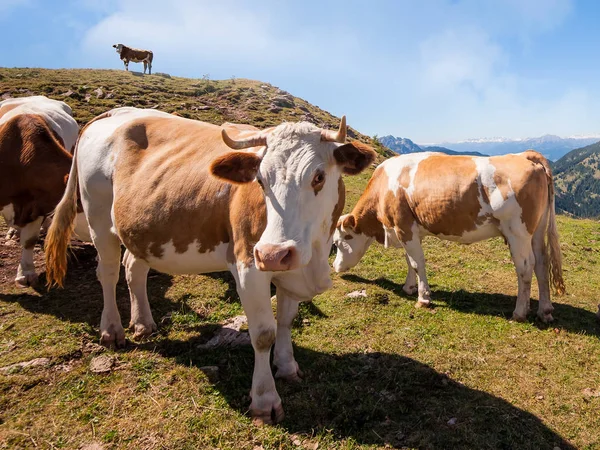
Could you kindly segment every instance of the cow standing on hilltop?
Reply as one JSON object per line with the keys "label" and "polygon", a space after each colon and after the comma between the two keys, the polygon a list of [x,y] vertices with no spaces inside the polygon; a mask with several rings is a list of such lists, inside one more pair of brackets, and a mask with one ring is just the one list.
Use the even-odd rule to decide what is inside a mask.
{"label": "cow standing on hilltop", "polygon": [[147,68],[149,76],[151,73],[153,57],[153,52],[148,50],[144,50],[132,48],[121,44],[114,44],[113,47],[120,56],[120,59],[124,62],[125,70],[128,71],[128,66],[130,61],[137,62],[135,63],[143,62],[144,66],[144,75]]}
{"label": "cow standing on hilltop", "polygon": [[491,157],[454,156],[428,152],[397,156],[382,163],[375,171],[365,191],[350,214],[340,217],[334,238],[338,253],[333,266],[337,272],[346,271],[358,263],[372,242],[377,241],[386,246],[405,248],[408,265],[408,273],[403,290],[410,295],[418,293],[417,307],[428,306],[430,302],[430,289],[427,281],[424,255],[420,240],[427,235],[467,244],[502,235],[508,243],[518,278],[518,296],[513,318],[518,321],[524,321],[529,310],[532,271],[536,272],[539,288],[538,318],[545,323],[553,320],[549,285],[551,281],[559,295],[566,290],[562,276],[561,253],[555,216],[554,185],[549,162],[540,153],[530,150],[523,153]]}
{"label": "cow standing on hilltop", "polygon": [[[15,281],[17,285],[24,287],[35,284],[37,278],[33,258],[33,249],[37,241],[41,225],[45,217],[51,213],[63,195],[71,165],[72,157],[68,151],[73,148],[77,138],[79,127],[71,115],[71,108],[63,102],[49,99],[42,96],[35,96],[7,100],[0,103],[0,210],[8,226],[17,228],[20,233],[22,254]],[[79,222],[77,231],[83,238],[87,238],[87,224]]]}

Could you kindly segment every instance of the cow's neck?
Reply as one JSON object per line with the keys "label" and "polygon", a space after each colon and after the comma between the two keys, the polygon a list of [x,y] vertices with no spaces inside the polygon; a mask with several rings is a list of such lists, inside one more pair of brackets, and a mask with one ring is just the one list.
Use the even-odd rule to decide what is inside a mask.
{"label": "cow's neck", "polygon": [[352,212],[356,220],[356,224],[355,231],[376,239],[379,243],[383,244],[385,240],[384,230],[382,222],[378,219],[378,207],[379,199],[376,191],[367,189]]}

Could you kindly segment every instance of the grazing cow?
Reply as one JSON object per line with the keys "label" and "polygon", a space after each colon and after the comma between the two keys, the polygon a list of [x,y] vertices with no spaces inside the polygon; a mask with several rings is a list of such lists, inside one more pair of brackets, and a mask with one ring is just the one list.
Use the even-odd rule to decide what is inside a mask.
{"label": "grazing cow", "polygon": [[[147,299],[146,280],[149,268],[172,274],[194,274],[229,270],[235,278],[238,293],[247,316],[250,335],[255,354],[250,411],[258,421],[267,423],[282,420],[283,410],[270,367],[270,351],[273,344],[277,377],[296,380],[302,375],[293,355],[290,329],[300,301],[308,301],[331,286],[328,258],[334,229],[343,208],[345,191],[341,173],[357,174],[370,165],[376,155],[371,148],[358,142],[345,143],[346,127],[344,117],[338,132],[322,130],[309,123],[286,123],[263,131],[244,125],[227,124],[221,127],[157,111],[119,108],[88,124],[81,133],[67,189],[58,207],[46,239],[47,275],[49,282],[61,285],[66,269],[66,244],[74,216],[77,185],[79,181],[83,207],[89,221],[93,240],[98,252],[98,277],[103,289],[104,305],[100,327],[103,344],[122,346],[126,341],[115,299],[115,288],[119,274],[120,244],[127,248],[123,259],[131,300],[131,328],[135,337],[147,336],[156,329]],[[277,288],[277,321],[273,318],[270,296],[271,281]]]}
{"label": "grazing cow", "polygon": [[121,44],[114,44],[113,47],[120,56],[120,59],[124,62],[125,70],[128,71],[128,66],[130,61],[137,62],[135,63],[143,62],[144,66],[144,75],[147,68],[149,76],[151,73],[153,57],[153,52],[148,50],[144,50],[132,48]]}
{"label": "grazing cow", "polygon": [[387,160],[376,169],[366,189],[351,213],[340,218],[333,238],[338,250],[333,268],[338,272],[346,271],[357,264],[373,241],[392,247],[404,247],[409,270],[403,290],[409,294],[418,293],[417,307],[430,305],[430,291],[426,276],[425,260],[421,244],[422,238],[428,235],[467,244],[502,235],[509,246],[518,277],[518,296],[513,318],[520,321],[525,320],[529,308],[532,273],[534,269],[538,280],[540,297],[538,315],[543,322],[552,321],[549,278],[559,295],[565,291],[561,265],[561,255],[555,217],[553,177],[547,160],[540,153],[530,150],[520,154],[489,157],[452,156],[429,152],[398,156]]}
{"label": "grazing cow", "polygon": [[[31,97],[0,103],[0,208],[7,224],[18,229],[21,238],[22,254],[15,281],[20,286],[33,285],[37,279],[33,258],[33,249],[38,238],[40,227],[45,217],[51,213],[63,195],[72,160],[71,154],[65,150],[64,143],[72,144],[76,141],[78,125],[68,113],[70,109],[62,102],[51,100],[44,97]],[[77,232],[85,239],[87,224],[79,222]]]}

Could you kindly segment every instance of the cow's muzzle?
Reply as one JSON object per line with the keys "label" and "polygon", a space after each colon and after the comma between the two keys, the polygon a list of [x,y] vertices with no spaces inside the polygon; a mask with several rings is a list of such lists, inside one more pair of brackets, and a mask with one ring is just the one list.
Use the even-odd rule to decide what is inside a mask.
{"label": "cow's muzzle", "polygon": [[299,251],[295,245],[285,243],[287,244],[257,244],[254,249],[254,257],[257,268],[262,271],[283,271],[292,270],[299,267],[300,265]]}

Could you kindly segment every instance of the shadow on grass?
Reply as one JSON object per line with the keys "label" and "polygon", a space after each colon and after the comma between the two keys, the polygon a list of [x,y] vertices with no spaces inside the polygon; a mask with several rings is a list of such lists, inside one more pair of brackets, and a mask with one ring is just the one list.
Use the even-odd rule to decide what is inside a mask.
{"label": "shadow on grass", "polygon": [[[443,305],[457,311],[484,315],[501,316],[510,319],[516,304],[516,296],[495,293],[475,292],[468,292],[463,290],[453,291],[437,290],[432,286],[431,296],[434,304]],[[539,322],[535,317],[539,301],[532,299],[531,304],[530,320],[540,328],[553,327],[576,333],[584,332],[588,334],[600,336],[600,325],[596,313],[558,302],[561,297],[553,297],[552,303],[555,308],[553,314],[554,322],[549,325]],[[375,285],[390,291],[403,298],[414,298],[407,295],[402,289],[402,285],[385,278],[379,278],[371,280],[357,275],[349,274],[341,276],[345,280],[358,283]]]}
{"label": "shadow on grass", "polygon": [[[361,444],[417,448],[456,448],[534,449],[559,447],[563,450],[575,448],[544,424],[540,418],[488,393],[469,388],[452,380],[423,363],[400,355],[379,353],[333,355],[295,347],[296,357],[306,376],[303,383],[276,382],[286,413],[286,418],[280,426],[287,432],[308,434],[331,433],[335,439],[351,439]],[[250,401],[248,394],[253,366],[253,351],[250,346],[209,350],[199,349],[195,339],[191,341],[167,341],[155,350],[185,366],[198,366],[215,365],[219,367],[220,379],[215,385],[233,409],[243,413],[247,411]]]}
{"label": "shadow on grass", "polygon": [[[21,307],[28,311],[39,314],[50,314],[64,320],[86,323],[93,327],[99,326],[103,305],[102,287],[96,277],[96,249],[91,245],[74,245],[69,262],[64,288],[58,288],[46,289],[45,271],[40,274],[38,284],[35,289],[38,295],[34,294],[28,289],[18,293],[0,293],[0,300],[7,302],[18,302]],[[148,278],[148,294],[153,314],[157,323],[162,316],[176,309],[180,309],[175,303],[165,297],[165,293],[172,284],[172,276],[151,271]],[[122,323],[126,325],[129,321],[130,315],[130,303],[129,294],[122,266],[120,276],[117,286],[117,302],[122,319]]]}

